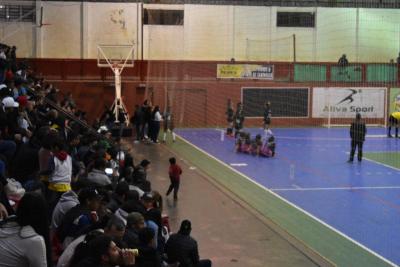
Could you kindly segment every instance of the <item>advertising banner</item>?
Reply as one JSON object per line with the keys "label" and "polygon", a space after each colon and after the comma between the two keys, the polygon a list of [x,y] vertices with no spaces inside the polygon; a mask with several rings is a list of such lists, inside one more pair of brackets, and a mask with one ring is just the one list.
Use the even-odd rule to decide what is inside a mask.
{"label": "advertising banner", "polygon": [[391,88],[390,91],[389,103],[389,107],[388,109],[390,114],[395,111],[400,112],[400,88]]}
{"label": "advertising banner", "polygon": [[329,117],[334,118],[354,118],[357,112],[361,113],[364,118],[385,118],[385,108],[386,104],[385,102],[386,88],[374,88],[344,87],[340,88],[336,87],[330,87],[328,88],[313,88],[312,115],[315,118],[325,118]]}
{"label": "advertising banner", "polygon": [[217,78],[241,79],[260,79],[273,80],[274,74],[274,65],[267,65],[245,64],[217,64]]}

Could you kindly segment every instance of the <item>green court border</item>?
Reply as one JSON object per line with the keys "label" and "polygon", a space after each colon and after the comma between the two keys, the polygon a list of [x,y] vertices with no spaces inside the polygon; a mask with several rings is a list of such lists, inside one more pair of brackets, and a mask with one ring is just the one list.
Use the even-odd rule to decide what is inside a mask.
{"label": "green court border", "polygon": [[176,142],[167,144],[170,149],[198,168],[207,175],[257,211],[263,216],[277,225],[294,237],[302,242],[322,256],[336,265],[346,267],[364,267],[397,266],[373,254],[327,226],[319,222],[299,209],[284,200],[272,192],[251,181],[241,174],[189,143],[178,137]]}
{"label": "green court border", "polygon": [[400,170],[400,152],[363,152],[363,157],[376,162],[380,163],[398,170]]}

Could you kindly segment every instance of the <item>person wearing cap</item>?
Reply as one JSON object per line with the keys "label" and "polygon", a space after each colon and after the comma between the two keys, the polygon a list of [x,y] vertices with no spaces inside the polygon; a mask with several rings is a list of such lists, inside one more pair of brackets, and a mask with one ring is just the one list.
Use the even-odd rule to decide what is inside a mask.
{"label": "person wearing cap", "polygon": [[361,120],[361,115],[362,114],[358,113],[356,114],[356,118],[352,123],[350,129],[351,144],[351,148],[350,157],[348,161],[350,163],[354,162],[353,161],[356,148],[358,147],[358,162],[362,162],[362,154],[363,144],[365,140],[366,132],[367,132],[365,122]]}
{"label": "person wearing cap", "polygon": [[14,100],[15,99],[10,96],[6,96],[8,97],[3,98],[2,103],[4,108],[15,108],[19,107],[19,103]]}
{"label": "person wearing cap", "polygon": [[102,197],[96,189],[92,187],[88,187],[81,190],[78,196],[79,204],[69,210],[65,215],[60,225],[57,230],[57,234],[59,239],[63,244],[64,249],[74,239],[79,236],[87,233],[93,229],[99,220],[97,213],[100,207]]}
{"label": "person wearing cap", "polygon": [[16,143],[21,141],[22,136],[18,127],[17,119],[18,115],[17,107],[20,105],[11,97],[7,96],[2,99],[0,111],[0,153],[6,156],[9,163],[13,157],[16,150]]}
{"label": "person wearing cap", "polygon": [[212,265],[211,260],[207,259],[200,260],[199,257],[197,241],[190,236],[191,231],[192,229],[190,220],[182,220],[180,228],[178,233],[172,234],[168,240],[165,246],[165,251],[168,258],[167,262],[170,264],[179,263],[179,267],[189,267],[193,266],[200,267],[211,267]]}

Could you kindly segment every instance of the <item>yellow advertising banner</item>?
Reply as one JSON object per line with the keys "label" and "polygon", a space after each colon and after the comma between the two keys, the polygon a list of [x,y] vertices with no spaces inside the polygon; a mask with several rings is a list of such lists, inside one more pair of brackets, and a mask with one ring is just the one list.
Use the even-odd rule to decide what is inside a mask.
{"label": "yellow advertising banner", "polygon": [[241,79],[262,79],[273,80],[274,69],[274,65],[267,65],[245,64],[217,64],[217,78]]}

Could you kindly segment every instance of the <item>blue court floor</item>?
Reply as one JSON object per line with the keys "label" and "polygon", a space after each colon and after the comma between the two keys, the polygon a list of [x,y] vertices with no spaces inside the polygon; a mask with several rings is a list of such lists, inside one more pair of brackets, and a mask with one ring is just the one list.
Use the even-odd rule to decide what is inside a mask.
{"label": "blue court floor", "polygon": [[[266,188],[271,190],[323,223],[333,228],[338,232],[364,247],[372,253],[398,265],[400,264],[400,169],[366,159],[359,163],[355,160],[352,164],[346,162],[349,156],[350,142],[348,128],[336,128],[332,129],[318,128],[296,128],[292,129],[273,129],[277,144],[276,158],[265,158],[244,154],[239,154],[234,151],[234,139],[223,135],[220,129],[183,129],[175,131],[184,139],[235,169]],[[385,128],[368,128],[367,138],[364,144],[364,152],[395,152],[400,150],[400,139],[392,138],[385,138]],[[263,134],[262,129],[245,129],[250,132],[253,138],[257,133]]]}

